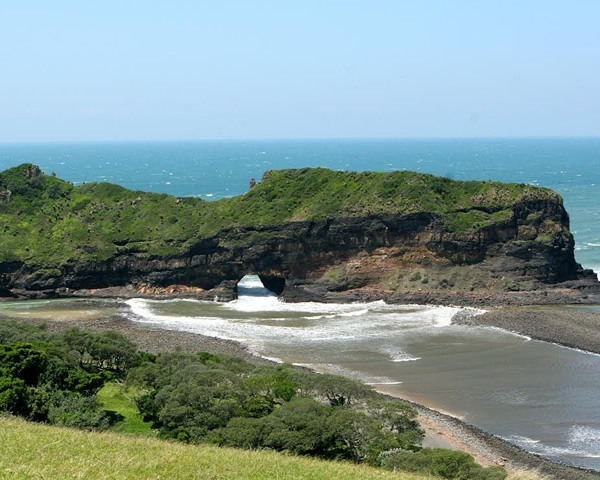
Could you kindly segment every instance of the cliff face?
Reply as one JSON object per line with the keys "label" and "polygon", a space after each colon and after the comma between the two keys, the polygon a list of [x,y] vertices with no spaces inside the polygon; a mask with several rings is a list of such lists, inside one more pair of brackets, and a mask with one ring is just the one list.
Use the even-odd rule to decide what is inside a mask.
{"label": "cliff face", "polygon": [[576,263],[567,214],[558,195],[546,189],[486,182],[459,182],[406,172],[394,174],[361,174],[311,170],[272,172],[247,194],[215,203],[134,192],[103,184],[75,188],[26,165],[0,174],[0,188],[11,192],[9,201],[0,206],[0,228],[4,228],[4,258],[0,265],[0,287],[5,291],[67,295],[74,290],[126,287],[131,295],[173,293],[208,298],[234,299],[236,283],[246,274],[258,274],[266,287],[288,299],[325,299],[351,292],[361,298],[409,298],[479,292],[535,291],[566,282],[570,286],[594,285],[595,277]]}

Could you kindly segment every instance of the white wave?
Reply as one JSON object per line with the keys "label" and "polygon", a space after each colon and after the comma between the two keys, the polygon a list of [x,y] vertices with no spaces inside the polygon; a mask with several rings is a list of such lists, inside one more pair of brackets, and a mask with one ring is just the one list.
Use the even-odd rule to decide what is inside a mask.
{"label": "white wave", "polygon": [[253,289],[259,289],[268,292],[264,287],[258,275],[247,275],[241,279],[238,283],[238,288]]}
{"label": "white wave", "polygon": [[510,437],[508,437],[509,440],[520,443],[527,444],[536,444],[540,443],[540,440],[535,440],[525,436],[517,435],[513,435]]}
{"label": "white wave", "polygon": [[367,309],[361,309],[354,311],[350,312],[340,313],[339,316],[343,317],[347,317],[358,316],[363,315],[369,312],[369,308],[365,308]]}
{"label": "white wave", "polygon": [[398,385],[404,383],[400,381],[378,381],[376,382],[364,382],[368,385]]}
{"label": "white wave", "polygon": [[450,326],[452,322],[452,319],[456,313],[457,313],[462,309],[455,307],[437,306],[439,307],[429,307],[433,309],[431,313],[434,322],[434,326],[439,327],[443,327]]}
{"label": "white wave", "polygon": [[267,356],[258,354],[258,353],[251,350],[252,353],[255,354],[260,357],[273,362],[276,363],[282,364],[285,363],[283,360],[277,357]]}
{"label": "white wave", "polygon": [[398,349],[397,347],[386,348],[381,350],[381,352],[389,356],[390,360],[395,363],[412,361],[416,361],[421,359],[421,357],[416,357],[408,353]]}
{"label": "white wave", "polygon": [[137,317],[132,320],[143,322],[152,323],[163,323],[167,325],[170,325],[192,321],[200,323],[208,321],[218,323],[225,323],[226,321],[220,317],[193,317],[160,315],[153,313],[151,306],[152,303],[158,303],[159,301],[135,298],[134,299],[130,299],[125,302],[130,308],[133,314]]}
{"label": "white wave", "polygon": [[[247,339],[270,341],[291,341],[295,338],[299,341],[327,341],[363,338],[378,338],[397,337],[408,330],[447,325],[457,309],[446,307],[423,307],[391,306],[381,302],[373,302],[369,304],[321,304],[315,303],[287,304],[270,297],[251,297],[224,304],[204,303],[210,307],[203,316],[202,303],[198,302],[199,307],[197,316],[182,316],[163,314],[156,311],[159,306],[173,301],[131,299],[126,302],[134,316],[132,320],[159,324],[163,327],[189,331],[206,335],[243,341]],[[253,315],[257,313],[277,314],[275,318],[262,315]],[[236,316],[227,315],[227,311],[237,312]],[[301,315],[304,313],[317,313],[320,315]],[[318,321],[316,317],[323,317],[323,321]],[[219,315],[219,309],[223,314]]]}
{"label": "white wave", "polygon": [[531,341],[532,339],[531,337],[526,335],[522,334],[509,330],[498,327],[492,326],[486,326],[482,327],[479,327],[486,330],[489,330],[499,332],[510,335],[515,337],[520,338],[526,341]]}
{"label": "white wave", "polygon": [[600,458],[600,428],[594,428],[589,426],[579,425],[574,425],[569,432],[569,445],[578,448],[582,448],[589,452],[596,452]]}
{"label": "white wave", "polygon": [[396,363],[400,362],[417,361],[421,359],[421,357],[415,357],[408,354],[407,354],[403,356],[398,356],[392,357],[392,362]]}
{"label": "white wave", "polygon": [[375,376],[338,365],[330,364],[316,364],[311,366],[315,371],[322,373],[331,373],[337,375],[339,375],[356,380],[368,385],[397,385],[403,383],[388,377],[382,376]]}
{"label": "white wave", "polygon": [[600,458],[600,430],[584,426],[575,426],[571,429],[567,445],[563,446],[549,445],[542,442],[528,437],[514,434],[508,437],[503,437],[504,439],[521,447],[531,452],[545,456],[559,456],[589,458]]}
{"label": "white wave", "polygon": [[[585,350],[573,347],[571,347],[557,343],[551,342],[545,342],[551,344],[559,348],[574,351],[582,354],[588,356],[596,357],[600,357],[600,353],[592,352]],[[543,341],[541,340],[536,340],[541,342]]]}
{"label": "white wave", "polygon": [[242,312],[252,312],[275,311],[279,311],[278,304],[281,303],[276,297],[241,297],[234,301],[224,304],[224,308]]}

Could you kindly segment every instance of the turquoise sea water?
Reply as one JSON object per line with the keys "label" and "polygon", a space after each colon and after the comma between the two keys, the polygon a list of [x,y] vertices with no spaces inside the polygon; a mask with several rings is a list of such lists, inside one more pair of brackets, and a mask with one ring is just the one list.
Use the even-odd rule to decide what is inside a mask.
{"label": "turquoise sea water", "polygon": [[208,200],[239,194],[247,190],[250,178],[259,179],[267,169],[312,167],[316,166],[347,170],[414,170],[464,180],[496,180],[538,185],[552,188],[562,195],[571,217],[571,227],[576,239],[576,259],[586,267],[600,271],[600,138],[580,139],[558,139],[443,139],[421,140],[333,140],[221,141],[97,143],[0,144],[0,170],[25,162],[35,163],[48,173],[54,171],[61,177],[74,182],[109,181],[133,189],[160,192],[184,196],[196,196]]}

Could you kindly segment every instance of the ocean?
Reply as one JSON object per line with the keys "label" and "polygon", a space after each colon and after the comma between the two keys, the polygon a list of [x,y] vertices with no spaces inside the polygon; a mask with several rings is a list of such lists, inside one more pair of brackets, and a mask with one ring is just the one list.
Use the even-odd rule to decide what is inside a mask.
{"label": "ocean", "polygon": [[[121,315],[124,320],[241,341],[259,355],[356,378],[386,392],[395,393],[452,414],[547,458],[593,469],[600,470],[600,356],[534,340],[497,329],[456,326],[450,322],[458,308],[437,306],[388,305],[383,302],[356,304],[283,304],[262,288],[257,278],[246,277],[241,284],[239,300],[226,304],[192,301],[108,300],[97,303],[91,313],[89,304],[76,300],[22,302],[0,305],[1,312],[18,316],[88,315],[106,312]],[[576,241],[576,259],[586,267],[600,271],[600,168],[600,139],[507,139],[499,140],[373,140],[245,141],[0,145],[0,169],[29,161],[72,182],[110,181],[135,189],[195,196],[208,201],[245,192],[252,177],[258,180],[267,169],[314,166],[348,170],[415,170],[460,179],[490,179],[547,186],[563,194]]]}

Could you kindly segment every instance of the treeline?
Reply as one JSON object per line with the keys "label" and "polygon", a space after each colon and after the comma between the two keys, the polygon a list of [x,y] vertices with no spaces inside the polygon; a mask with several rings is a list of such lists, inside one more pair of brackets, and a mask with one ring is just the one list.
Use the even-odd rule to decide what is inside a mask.
{"label": "treeline", "polygon": [[40,422],[96,430],[109,429],[123,418],[119,413],[104,410],[97,404],[96,393],[108,382],[119,380],[137,392],[136,403],[145,420],[150,421],[160,437],[195,443],[207,443],[249,449],[268,449],[323,458],[367,463],[391,469],[408,470],[457,479],[504,479],[505,471],[498,468],[481,468],[468,454],[446,450],[421,449],[423,433],[416,420],[416,412],[408,403],[379,396],[365,385],[343,377],[314,373],[286,365],[258,366],[236,358],[211,354],[174,352],[155,355],[138,352],[134,344],[116,332],[92,333],[75,328],[52,334],[41,327],[10,321],[0,321],[0,410]]}
{"label": "treeline", "polygon": [[109,381],[123,377],[129,368],[145,359],[147,355],[137,352],[135,345],[117,333],[109,331],[96,334],[77,329],[70,329],[53,334],[38,326],[4,320],[0,324],[0,410],[24,417],[30,420],[87,429],[107,429],[121,418],[118,414],[101,409],[96,400],[96,393]]}
{"label": "treeline", "polygon": [[416,412],[405,402],[383,400],[363,384],[341,377],[330,375],[319,375],[287,366],[255,366],[238,359],[219,357],[209,354],[170,353],[158,356],[154,361],[148,361],[130,371],[127,380],[148,393],[138,398],[138,406],[143,415],[158,428],[161,436],[195,442],[207,442],[242,448],[267,448],[299,454],[372,463],[376,463],[381,452],[396,448],[417,450],[424,434],[415,420]]}

